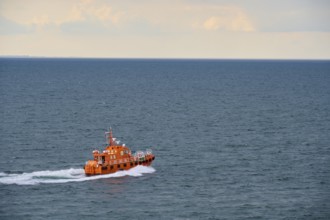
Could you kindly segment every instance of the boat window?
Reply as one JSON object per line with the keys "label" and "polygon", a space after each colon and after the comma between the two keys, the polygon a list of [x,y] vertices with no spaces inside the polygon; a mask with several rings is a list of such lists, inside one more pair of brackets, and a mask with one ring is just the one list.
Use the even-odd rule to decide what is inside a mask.
{"label": "boat window", "polygon": [[118,163],[117,168],[120,168],[120,164],[119,165]]}
{"label": "boat window", "polygon": [[126,167],[127,166],[125,162],[124,167]]}
{"label": "boat window", "polygon": [[138,162],[135,162],[135,165],[138,165]]}
{"label": "boat window", "polygon": [[131,161],[130,166],[133,166],[133,163]]}
{"label": "boat window", "polygon": [[113,166],[110,166],[110,169],[113,169]]}

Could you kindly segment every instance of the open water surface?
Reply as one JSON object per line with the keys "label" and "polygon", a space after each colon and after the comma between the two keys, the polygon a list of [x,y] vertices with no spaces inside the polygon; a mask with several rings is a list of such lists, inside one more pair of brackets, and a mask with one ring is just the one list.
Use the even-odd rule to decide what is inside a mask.
{"label": "open water surface", "polygon": [[[0,59],[0,219],[211,219],[330,219],[330,61],[268,61],[234,60],[137,60],[103,59]],[[103,150],[105,142],[104,133],[110,126],[114,129],[114,135],[134,151],[152,148],[156,158],[151,167],[137,167],[131,170],[108,175],[89,178],[84,176],[82,167],[87,160],[92,158],[92,149]]]}

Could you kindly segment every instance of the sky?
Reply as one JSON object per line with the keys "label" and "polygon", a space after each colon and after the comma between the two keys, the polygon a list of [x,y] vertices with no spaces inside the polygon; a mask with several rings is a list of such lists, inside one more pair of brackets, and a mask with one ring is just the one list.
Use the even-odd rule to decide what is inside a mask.
{"label": "sky", "polygon": [[236,59],[330,59],[330,0],[174,0],[4,0],[0,0],[0,56],[16,56],[75,57],[126,58],[193,58]]}

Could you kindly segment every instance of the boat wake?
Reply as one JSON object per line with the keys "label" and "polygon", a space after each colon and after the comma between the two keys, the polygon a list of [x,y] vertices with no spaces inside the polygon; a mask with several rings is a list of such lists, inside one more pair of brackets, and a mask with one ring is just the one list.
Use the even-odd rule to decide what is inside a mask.
{"label": "boat wake", "polygon": [[43,183],[45,184],[50,183],[60,183],[75,182],[79,182],[98,179],[111,178],[127,176],[131,176],[135,177],[140,176],[147,173],[152,173],[156,170],[152,167],[141,166],[137,166],[129,170],[119,171],[115,173],[88,177],[85,174],[83,169],[76,169],[72,168],[63,170],[51,171],[38,171],[30,173],[14,174],[8,174],[0,172],[0,184],[6,184],[29,185],[35,185]]}

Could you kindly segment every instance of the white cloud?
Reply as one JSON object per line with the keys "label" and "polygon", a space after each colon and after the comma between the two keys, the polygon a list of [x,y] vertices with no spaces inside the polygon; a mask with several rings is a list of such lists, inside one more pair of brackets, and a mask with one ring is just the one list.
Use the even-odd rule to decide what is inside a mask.
{"label": "white cloud", "polygon": [[94,9],[93,13],[99,20],[103,21],[111,19],[112,9],[110,6],[105,6],[104,4],[104,6]]}
{"label": "white cloud", "polygon": [[[37,1],[26,10],[17,11],[17,6],[10,8],[11,3],[8,3],[10,9],[4,10],[4,17],[19,23],[31,26],[37,26],[39,30],[46,29],[46,25],[55,28],[68,23],[76,23],[86,22],[88,23],[99,22],[106,28],[114,26],[123,26],[134,29],[134,24],[143,22],[150,25],[157,31],[157,29],[164,33],[168,32],[183,32],[201,30],[246,31],[251,31],[255,30],[254,26],[244,11],[238,7],[234,6],[224,6],[217,4],[212,5],[206,4],[190,4],[189,2],[181,1],[175,3],[166,1],[160,2],[149,2],[133,3],[129,4],[121,1],[95,1],[91,0],[71,1],[61,1],[47,5],[42,1],[33,0]],[[18,2],[13,1],[15,5]]]}
{"label": "white cloud", "polygon": [[202,27],[207,30],[216,30],[237,31],[241,31],[248,32],[255,31],[255,29],[252,23],[249,19],[247,15],[240,9],[235,7],[219,7],[217,12],[216,13],[215,11],[216,15],[211,16],[205,20],[202,24]]}
{"label": "white cloud", "polygon": [[72,8],[67,18],[68,19],[63,20],[62,23],[75,21],[92,20],[94,19],[100,21],[105,22],[109,22],[109,21],[114,23],[118,22],[119,18],[118,17],[118,13],[114,11],[112,7],[108,4],[106,4],[100,5],[91,1],[82,1],[72,6]]}
{"label": "white cloud", "polygon": [[112,25],[118,25],[120,22],[124,14],[123,12],[111,6],[109,2],[105,1],[79,0],[69,1],[61,0],[50,2],[39,0],[31,0],[30,4],[22,7],[19,1],[12,0],[14,1],[4,1],[1,6],[0,11],[1,16],[18,24],[24,25],[30,28],[37,28],[38,31],[47,30],[50,28],[59,28],[60,26],[68,23],[95,22],[101,23],[105,28]]}
{"label": "white cloud", "polygon": [[46,25],[49,25],[51,22],[48,16],[49,15],[44,14],[39,16],[34,16],[31,21],[25,22],[30,25],[35,25],[39,27],[42,27]]}
{"label": "white cloud", "polygon": [[[302,1],[294,0],[285,3],[286,7],[281,4],[268,1],[260,1],[257,6],[249,1],[231,1],[227,0],[215,1],[190,0],[168,1],[154,1],[148,0],[134,1],[112,0],[58,0],[54,1],[36,0],[30,0],[24,5],[21,0],[0,0],[0,54],[23,54],[53,56],[149,57],[187,57],[240,58],[330,58],[329,29],[329,4],[320,5],[311,1],[305,7],[299,6]],[[299,32],[293,35],[292,31]],[[287,34],[282,36],[279,32]]]}
{"label": "white cloud", "polygon": [[65,20],[63,21],[61,21],[61,20],[55,23],[60,24],[66,21],[68,22],[83,21],[84,19],[84,17],[83,17],[81,9],[76,6],[78,5],[74,5],[71,10],[69,14]]}

